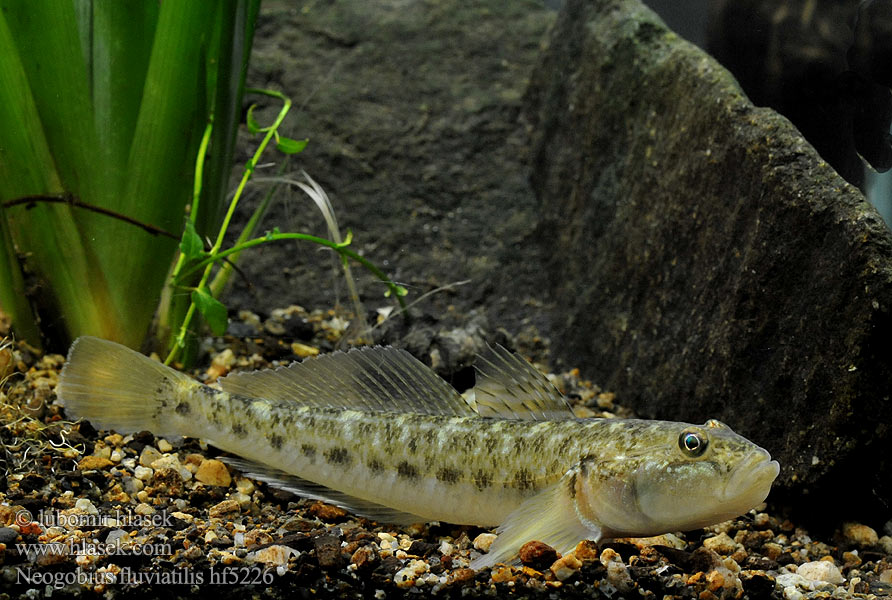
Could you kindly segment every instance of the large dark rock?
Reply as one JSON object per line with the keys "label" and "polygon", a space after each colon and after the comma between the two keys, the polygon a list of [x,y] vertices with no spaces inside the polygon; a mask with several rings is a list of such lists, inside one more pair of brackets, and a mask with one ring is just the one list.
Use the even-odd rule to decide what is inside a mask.
{"label": "large dark rock", "polygon": [[887,228],[857,190],[843,181],[783,117],[752,105],[729,74],[710,57],[667,30],[657,17],[635,0],[567,0],[531,84],[527,102],[534,131],[533,184],[545,207],[545,240],[551,251],[551,285],[557,304],[553,350],[633,406],[644,416],[698,422],[714,416],[767,447],[782,464],[777,497],[796,507],[887,519],[892,491],[892,375],[892,239]]}

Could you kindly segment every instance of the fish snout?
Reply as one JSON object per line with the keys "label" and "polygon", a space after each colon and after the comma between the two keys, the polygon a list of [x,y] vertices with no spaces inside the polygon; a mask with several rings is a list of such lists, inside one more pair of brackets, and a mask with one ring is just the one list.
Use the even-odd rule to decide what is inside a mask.
{"label": "fish snout", "polygon": [[732,471],[731,476],[723,491],[726,501],[732,502],[739,500],[752,503],[751,507],[761,503],[767,497],[772,483],[778,475],[780,470],[779,462],[772,460],[770,454],[762,448],[757,448],[745,455],[737,467]]}

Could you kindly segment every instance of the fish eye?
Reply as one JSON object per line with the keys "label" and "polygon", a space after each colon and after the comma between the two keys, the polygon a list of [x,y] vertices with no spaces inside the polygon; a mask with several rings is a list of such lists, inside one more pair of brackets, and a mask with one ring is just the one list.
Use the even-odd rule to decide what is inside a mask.
{"label": "fish eye", "polygon": [[706,436],[696,431],[686,430],[681,433],[678,440],[679,446],[683,453],[690,457],[695,458],[703,455],[707,448],[708,442]]}

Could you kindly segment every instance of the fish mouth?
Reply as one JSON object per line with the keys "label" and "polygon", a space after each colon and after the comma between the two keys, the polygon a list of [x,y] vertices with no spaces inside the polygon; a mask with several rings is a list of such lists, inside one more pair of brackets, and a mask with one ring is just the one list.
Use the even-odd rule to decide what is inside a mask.
{"label": "fish mouth", "polygon": [[770,454],[763,449],[760,448],[749,453],[732,472],[731,476],[724,489],[724,499],[729,502],[738,502],[749,505],[744,511],[763,502],[768,495],[772,483],[778,475],[780,470],[779,462],[772,460]]}

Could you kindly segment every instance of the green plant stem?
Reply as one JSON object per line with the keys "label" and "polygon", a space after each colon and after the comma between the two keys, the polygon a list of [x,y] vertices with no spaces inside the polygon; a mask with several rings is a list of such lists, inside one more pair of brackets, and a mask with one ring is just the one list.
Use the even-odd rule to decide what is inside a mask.
{"label": "green plant stem", "polygon": [[342,256],[356,261],[385,283],[397,299],[402,309],[406,308],[403,290],[389,279],[387,275],[371,262],[354,251],[349,249],[344,243],[337,243],[328,239],[301,233],[271,233],[261,237],[252,239],[221,252],[209,256],[191,267],[179,275],[182,279],[203,268],[210,267],[217,261],[231,254],[240,252],[244,250],[267,242],[289,240],[300,240],[307,241],[333,249]]}
{"label": "green plant stem", "polygon": [[[291,108],[291,100],[285,95],[275,91],[250,88],[246,92],[257,93],[277,98],[282,101],[283,105],[272,125],[265,128],[266,134],[252,157],[248,162],[219,230],[216,240],[209,253],[210,257],[214,257],[206,265],[200,281],[195,288],[202,289],[206,287],[212,268],[223,242],[233,215],[246,186],[252,175],[255,167],[269,143],[275,136],[278,128]],[[186,333],[196,310],[195,304],[191,303],[184,317],[176,338],[165,360],[165,364],[170,364],[176,356],[180,349],[184,347]],[[181,279],[179,271],[183,266],[179,262],[172,275],[172,281]],[[200,186],[200,178],[196,177],[196,185]]]}

